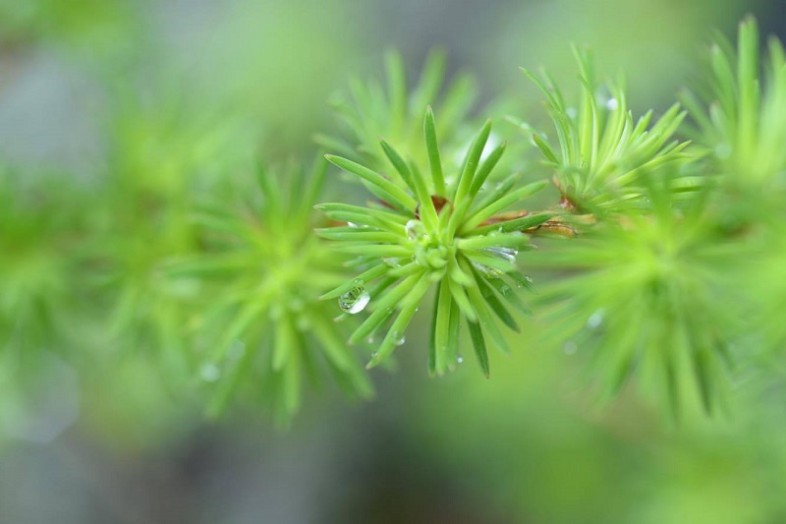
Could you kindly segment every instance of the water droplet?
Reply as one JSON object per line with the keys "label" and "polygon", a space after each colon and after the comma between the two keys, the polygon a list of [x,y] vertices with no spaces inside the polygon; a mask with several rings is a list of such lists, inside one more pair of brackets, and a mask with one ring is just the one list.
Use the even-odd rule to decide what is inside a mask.
{"label": "water droplet", "polygon": [[375,339],[374,335],[369,335],[367,338],[367,343],[369,344],[373,344],[375,343]]}
{"label": "water droplet", "polygon": [[387,265],[391,267],[396,268],[401,267],[400,258],[394,257],[389,257],[387,258],[383,258],[383,262]]}
{"label": "water droplet", "polygon": [[200,375],[202,379],[206,382],[216,382],[220,378],[221,372],[218,366],[214,362],[210,362],[203,365],[200,371]]}
{"label": "water droplet", "polygon": [[617,110],[619,107],[619,102],[616,98],[612,97],[607,100],[605,105],[608,110],[611,111]]}
{"label": "water droplet", "polygon": [[599,309],[592,313],[587,320],[586,324],[589,329],[596,329],[600,327],[603,322],[605,314],[604,309]]}
{"label": "water droplet", "polygon": [[404,344],[406,340],[404,333],[400,333],[396,331],[395,331],[391,333],[391,335],[393,342],[396,346],[400,346]]}
{"label": "water droplet", "polygon": [[411,240],[416,240],[424,236],[426,233],[423,223],[418,220],[412,219],[407,222],[405,226],[405,230],[408,238]]}
{"label": "water droplet", "polygon": [[463,357],[462,356],[458,356],[457,358],[457,362],[458,364],[462,364],[464,361]]}
{"label": "water droplet", "polygon": [[568,341],[564,343],[563,349],[564,353],[568,355],[572,355],[575,354],[578,349],[578,348],[577,344],[573,341]]}
{"label": "water droplet", "polygon": [[566,115],[571,119],[575,119],[577,116],[577,112],[576,108],[572,107],[568,107],[565,111]]}
{"label": "water droplet", "polygon": [[486,250],[500,257],[511,263],[515,263],[516,257],[518,253],[517,249],[506,247],[493,247]]}
{"label": "water droplet", "polygon": [[503,278],[504,272],[498,269],[473,261],[472,264],[475,268],[491,278],[498,278],[496,279]]}
{"label": "water droplet", "polygon": [[503,297],[509,297],[513,294],[513,290],[510,286],[506,284],[502,284],[499,289]]}
{"label": "water droplet", "polygon": [[345,293],[338,299],[339,307],[345,312],[351,314],[356,314],[364,310],[371,298],[369,294],[362,285],[357,285],[349,291]]}
{"label": "water droplet", "polygon": [[347,222],[348,227],[353,228],[359,228],[360,226],[358,224],[351,222]]}

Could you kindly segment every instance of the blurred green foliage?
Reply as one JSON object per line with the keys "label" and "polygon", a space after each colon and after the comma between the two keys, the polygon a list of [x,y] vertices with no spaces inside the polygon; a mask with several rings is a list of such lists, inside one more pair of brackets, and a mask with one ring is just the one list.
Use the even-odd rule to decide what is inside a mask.
{"label": "blurred green foliage", "polygon": [[[464,515],[502,515],[500,522],[776,523],[786,520],[784,416],[786,272],[784,197],[784,59],[776,39],[763,51],[754,22],[743,22],[736,45],[714,36],[705,73],[682,98],[689,115],[667,106],[713,24],[727,29],[749,2],[647,3],[558,1],[517,8],[501,4],[485,14],[455,5],[459,18],[425,4],[414,18],[444,21],[455,41],[426,30],[412,39],[377,1],[361,6],[342,1],[177,3],[121,0],[0,0],[0,100],[36,53],[52,56],[85,77],[98,93],[86,119],[98,124],[99,159],[84,173],[68,173],[58,166],[0,158],[0,465],[24,441],[51,442],[79,420],[68,438],[102,443],[121,461],[172,455],[197,433],[205,413],[227,412],[227,435],[252,431],[266,403],[283,426],[302,408],[291,434],[304,431],[335,446],[406,471],[396,485],[370,465],[347,473],[348,495],[333,485],[326,492],[346,497],[347,521],[394,521],[397,510],[413,522],[434,508],[418,495],[450,483]],[[448,177],[492,157],[489,185],[470,188],[479,199],[506,196],[505,178],[517,169],[522,185],[549,177],[557,181],[522,208],[517,198],[494,210],[519,227],[514,241],[539,247],[517,257],[536,291],[531,315],[501,306],[506,287],[464,297],[459,270],[440,295],[390,303],[412,317],[406,342],[396,351],[399,373],[367,375],[358,366],[376,343],[345,344],[362,319],[316,298],[377,263],[395,271],[366,236],[356,259],[332,247],[363,231],[338,230],[330,241],[315,238],[312,229],[346,225],[346,217],[311,210],[315,201],[365,202],[366,220],[390,212],[336,172],[302,169],[317,152],[318,145],[394,180],[409,199],[408,219],[421,219],[431,201],[435,153]],[[480,328],[460,338],[453,318],[477,319],[476,306],[492,301],[520,334],[497,334],[494,345],[511,346],[510,356],[495,355],[491,381],[461,365],[457,355],[478,346]],[[454,373],[426,384],[422,357],[445,339]],[[321,382],[324,374],[361,399],[371,396],[371,376],[379,383],[377,403],[345,409]],[[583,60],[578,82],[567,41],[591,44],[599,63],[595,71]],[[537,89],[515,77],[518,65],[544,64],[552,76]],[[391,42],[402,54],[388,53],[382,82],[346,79],[366,77]],[[430,104],[437,114],[435,138],[423,140],[423,115]],[[308,475],[331,477],[344,464],[313,462]],[[387,354],[404,335],[384,320]],[[426,175],[426,194],[406,178],[413,165]],[[471,148],[474,133],[490,115],[495,129]],[[623,67],[629,82],[605,82],[603,72]],[[15,501],[0,488],[0,521]],[[457,175],[442,196],[459,204]],[[481,82],[453,69],[470,61]],[[449,49],[426,57],[421,71],[413,68],[436,43]],[[439,325],[437,341],[428,338],[430,311]],[[500,249],[501,236],[474,247]],[[352,513],[366,496],[375,508]],[[395,241],[408,242],[404,222]],[[557,222],[520,222],[534,216]],[[680,413],[678,426],[665,413]]]}

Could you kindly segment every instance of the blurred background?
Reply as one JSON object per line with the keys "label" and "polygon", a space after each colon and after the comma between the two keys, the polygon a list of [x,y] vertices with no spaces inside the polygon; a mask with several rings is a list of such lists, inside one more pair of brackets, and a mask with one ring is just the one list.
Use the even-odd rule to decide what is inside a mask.
{"label": "blurred background", "polygon": [[[54,247],[37,275],[59,274],[80,283],[67,293],[52,280],[0,279],[0,308],[14,303],[12,293],[30,298],[30,310],[50,312],[47,322],[58,323],[66,312],[82,319],[69,327],[70,341],[48,339],[45,325],[36,350],[18,367],[0,372],[0,522],[5,523],[653,523],[786,523],[786,411],[783,386],[749,377],[738,386],[739,395],[757,398],[756,409],[740,411],[731,420],[690,419],[677,429],[639,398],[628,394],[605,407],[589,402],[572,349],[517,338],[511,356],[494,355],[492,379],[487,380],[469,363],[444,379],[427,379],[423,333],[408,337],[395,371],[373,370],[377,398],[365,403],[348,401],[330,387],[312,388],[288,431],[277,430],[254,402],[237,402],[219,421],[207,421],[197,400],[177,394],[158,362],[147,353],[104,347],[101,365],[82,361],[68,348],[101,345],[92,319],[103,306],[80,295],[81,282],[103,281],[137,290],[96,266],[94,275],[72,274]],[[639,3],[621,0],[368,1],[329,0],[0,0],[0,171],[17,185],[44,179],[49,190],[31,225],[44,233],[81,220],[95,220],[100,231],[104,216],[86,212],[108,197],[103,184],[120,176],[166,195],[180,192],[178,182],[194,176],[207,185],[249,165],[260,152],[272,162],[313,156],[315,134],[335,130],[329,100],[347,87],[349,77],[381,77],[384,50],[398,49],[413,75],[435,46],[447,51],[450,75],[463,70],[475,75],[480,93],[478,109],[499,103],[526,120],[544,118],[539,96],[517,68],[545,66],[558,80],[576,76],[569,42],[591,45],[604,75],[625,71],[634,108],[666,108],[679,88],[697,79],[706,44],[716,29],[733,39],[738,21],[746,12],[756,15],[764,33],[786,35],[786,8],[777,0],[652,0]],[[0,274],[30,234],[20,226],[13,195],[0,211]],[[56,202],[64,179],[85,200],[85,213],[62,217]],[[129,299],[130,309],[147,308],[156,289],[152,286]],[[527,334],[537,332],[537,320],[524,320]],[[158,327],[134,327],[145,335]],[[136,321],[123,319],[120,332]],[[13,332],[0,321],[0,334]],[[25,364],[37,371],[25,376]]]}

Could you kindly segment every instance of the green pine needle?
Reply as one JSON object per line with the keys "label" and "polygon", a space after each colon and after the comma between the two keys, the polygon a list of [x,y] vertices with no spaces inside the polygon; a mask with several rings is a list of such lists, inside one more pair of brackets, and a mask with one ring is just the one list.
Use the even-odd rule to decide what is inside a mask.
{"label": "green pine needle", "polygon": [[[529,248],[529,240],[522,230],[543,223],[551,214],[530,215],[524,211],[502,219],[495,216],[544,187],[544,183],[531,184],[492,199],[482,198],[495,189],[485,187],[489,175],[504,151],[504,146],[483,157],[491,130],[491,123],[487,122],[478,133],[466,154],[462,170],[455,176],[442,164],[433,111],[427,108],[422,130],[430,172],[425,176],[392,145],[385,140],[381,143],[388,165],[397,176],[387,176],[341,157],[327,155],[328,160],[345,171],[361,178],[382,207],[359,208],[340,204],[324,204],[319,207],[333,220],[347,221],[348,225],[317,231],[320,235],[335,240],[334,250],[356,254],[363,272],[322,298],[338,298],[344,312],[355,314],[367,309],[371,313],[352,335],[351,342],[358,342],[381,330],[386,332],[369,363],[371,368],[385,361],[404,340],[407,328],[429,290],[436,286],[437,294],[429,355],[429,372],[439,375],[455,367],[459,352],[457,333],[463,320],[469,327],[482,371],[488,375],[489,365],[483,333],[487,331],[498,348],[506,350],[506,341],[496,324],[499,320],[513,330],[518,330],[517,323],[502,302],[509,301],[519,310],[521,303],[508,292],[518,286],[512,276],[518,272],[515,262],[519,250]],[[369,292],[377,281],[386,282],[378,292]]]}
{"label": "green pine needle", "polygon": [[601,223],[580,238],[561,242],[549,251],[532,257],[534,263],[561,273],[542,289],[541,298],[551,337],[590,358],[592,381],[599,385],[602,396],[610,396],[618,392],[631,377],[670,412],[678,417],[686,402],[699,401],[707,413],[723,411],[727,400],[732,359],[729,347],[731,341],[742,333],[738,309],[728,306],[740,302],[740,294],[728,269],[744,263],[745,253],[741,243],[724,239],[719,233],[706,197],[675,203],[672,185],[679,175],[660,171],[646,176],[643,194],[651,204],[647,209],[633,207],[621,218]]}
{"label": "green pine needle", "polygon": [[[314,200],[319,193],[327,164],[320,160],[311,173],[294,169],[285,171],[286,179],[259,167],[257,182],[258,192],[248,205],[238,208],[228,204],[215,204],[199,216],[210,247],[205,253],[171,265],[169,273],[173,280],[196,278],[204,288],[203,314],[196,328],[195,340],[205,353],[196,372],[212,392],[207,412],[215,417],[240,389],[247,389],[260,380],[267,383],[279,423],[286,424],[300,408],[305,371],[325,368],[348,393],[362,397],[372,396],[371,384],[344,341],[342,329],[332,321],[333,310],[316,300],[324,290],[335,286],[347,277],[340,258],[327,249],[324,242],[311,235]],[[389,184],[384,186],[400,196],[407,196],[396,187]],[[341,238],[341,230],[324,230]]]}
{"label": "green pine needle", "polygon": [[693,134],[697,142],[709,150],[715,172],[722,174],[724,183],[734,191],[755,191],[763,182],[775,187],[782,184],[786,169],[786,103],[786,58],[782,44],[775,38],[770,39],[767,56],[762,57],[759,50],[760,40],[756,21],[749,17],[740,23],[736,50],[725,38],[718,36],[710,51],[711,80],[701,96],[687,90],[681,99],[693,118]]}
{"label": "green pine needle", "polygon": [[[399,54],[391,52],[386,55],[385,69],[387,78],[386,87],[374,82],[364,83],[356,79],[351,80],[349,96],[341,95],[336,97],[333,104],[340,122],[347,131],[345,137],[318,135],[317,140],[324,148],[375,170],[381,170],[388,165],[387,155],[391,148],[405,152],[419,165],[426,165],[427,157],[438,170],[444,165],[453,166],[447,162],[463,146],[463,126],[476,98],[474,81],[468,75],[460,75],[449,83],[445,81],[446,58],[443,52],[434,51],[427,57],[415,86],[410,90],[403,60]],[[441,116],[438,128],[432,119],[427,122],[427,143],[422,142],[423,112],[430,106],[436,107]],[[440,146],[446,154],[441,160],[429,157]],[[440,185],[441,173],[434,173],[434,181],[443,193],[444,186]],[[379,137],[385,137],[386,143],[379,142]],[[435,137],[440,136],[438,144]]]}
{"label": "green pine needle", "polygon": [[601,213],[629,200],[640,198],[642,194],[640,175],[664,165],[675,165],[685,161],[685,149],[689,143],[677,141],[674,136],[686,114],[675,104],[653,123],[652,110],[636,121],[628,105],[625,89],[620,81],[603,86],[595,80],[591,54],[574,47],[580,73],[581,98],[577,108],[567,104],[559,87],[544,73],[543,80],[527,70],[522,70],[547,98],[547,109],[553,121],[558,145],[553,147],[547,137],[535,131],[527,124],[519,123],[545,158],[544,163],[554,171],[554,182],[563,197],[563,205],[579,212]]}

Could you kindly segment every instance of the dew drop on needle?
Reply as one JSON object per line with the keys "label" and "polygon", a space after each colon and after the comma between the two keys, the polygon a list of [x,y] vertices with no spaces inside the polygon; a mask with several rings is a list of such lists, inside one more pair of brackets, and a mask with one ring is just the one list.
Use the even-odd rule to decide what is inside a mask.
{"label": "dew drop on needle", "polygon": [[363,286],[356,286],[349,290],[338,298],[339,307],[345,312],[351,314],[357,314],[364,310],[370,300],[370,295]]}
{"label": "dew drop on needle", "polygon": [[219,368],[216,364],[212,362],[208,362],[203,365],[200,371],[200,375],[202,379],[206,382],[216,382],[220,378],[221,372]]}

